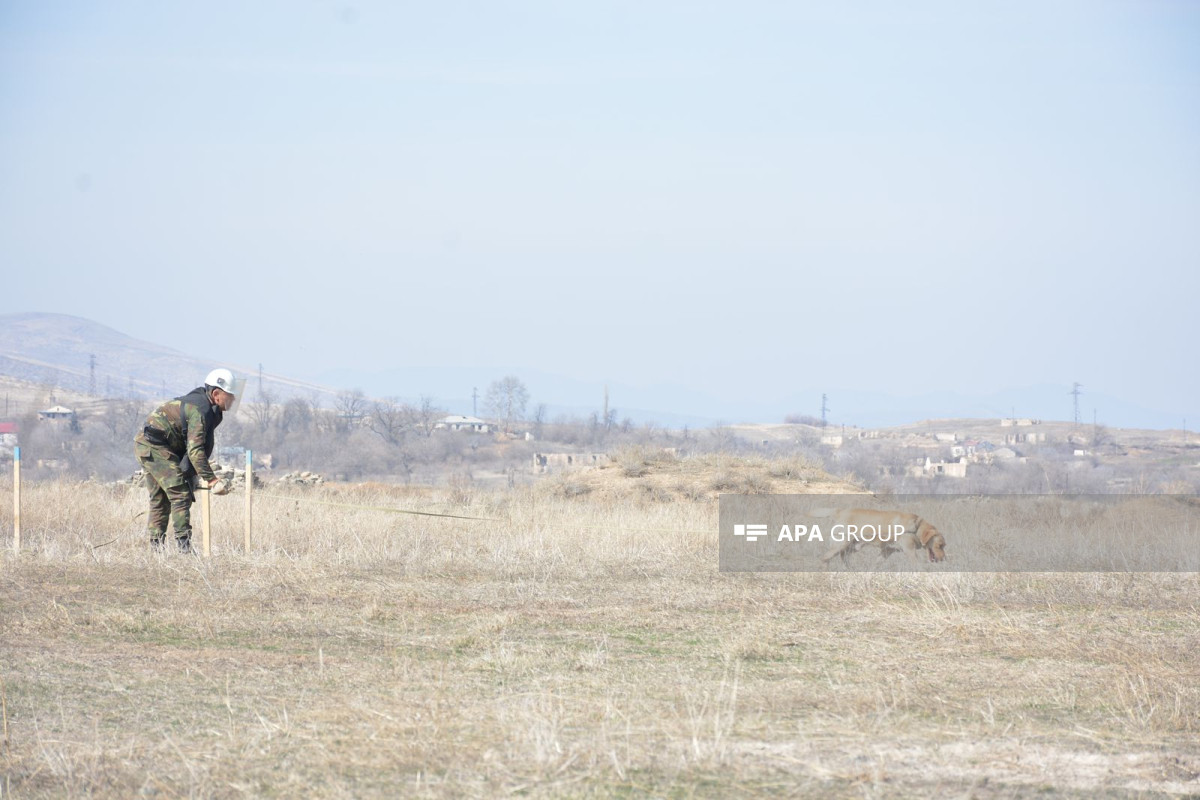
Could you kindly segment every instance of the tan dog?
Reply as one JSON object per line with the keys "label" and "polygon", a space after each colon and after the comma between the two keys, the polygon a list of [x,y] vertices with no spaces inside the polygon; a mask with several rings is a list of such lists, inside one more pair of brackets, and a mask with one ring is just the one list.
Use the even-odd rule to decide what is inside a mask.
{"label": "tan dog", "polygon": [[834,546],[821,558],[826,564],[839,554],[845,563],[849,555],[865,545],[879,546],[885,558],[894,551],[907,550],[915,562],[920,563],[920,551],[925,550],[931,563],[945,560],[945,540],[942,534],[931,524],[915,514],[897,511],[861,509],[856,508],[837,511],[834,515],[835,524],[831,530],[844,537],[844,541],[835,541]]}

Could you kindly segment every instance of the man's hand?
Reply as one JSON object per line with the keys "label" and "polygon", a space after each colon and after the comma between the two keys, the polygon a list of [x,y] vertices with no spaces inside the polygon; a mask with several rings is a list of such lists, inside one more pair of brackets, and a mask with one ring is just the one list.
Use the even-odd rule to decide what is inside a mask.
{"label": "man's hand", "polygon": [[217,479],[209,485],[209,489],[213,495],[225,495],[229,493],[231,487],[225,480]]}

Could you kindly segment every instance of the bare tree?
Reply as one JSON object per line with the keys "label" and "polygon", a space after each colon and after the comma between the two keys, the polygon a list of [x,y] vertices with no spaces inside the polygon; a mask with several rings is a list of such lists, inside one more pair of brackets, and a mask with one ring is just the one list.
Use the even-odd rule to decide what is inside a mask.
{"label": "bare tree", "polygon": [[533,435],[539,440],[543,438],[547,412],[547,408],[545,403],[541,403],[536,406],[533,418]]}
{"label": "bare tree", "polygon": [[512,423],[523,417],[529,397],[529,392],[517,376],[507,376],[490,384],[485,397],[485,406],[494,419],[502,421],[504,433],[511,433]]}
{"label": "bare tree", "polygon": [[283,406],[280,416],[280,428],[287,433],[306,433],[311,429],[313,421],[313,410],[307,401],[299,397],[292,397]]}
{"label": "bare tree", "polygon": [[270,390],[265,388],[260,388],[257,393],[255,403],[247,405],[247,412],[256,429],[261,433],[265,433],[269,429],[278,413],[278,403],[276,395]]}
{"label": "bare tree", "polygon": [[407,407],[394,397],[389,397],[375,402],[367,419],[367,427],[387,443],[398,447],[403,442],[406,428],[410,425],[410,415]]}
{"label": "bare tree", "polygon": [[354,389],[341,392],[337,396],[335,404],[339,428],[344,430],[354,425],[365,416],[369,406],[364,392],[360,389]]}
{"label": "bare tree", "polygon": [[434,403],[432,398],[426,395],[421,395],[419,399],[419,405],[410,408],[411,425],[422,432],[426,438],[430,437],[435,429],[438,422],[445,414],[444,410],[437,407]]}
{"label": "bare tree", "polygon": [[104,412],[99,416],[99,421],[107,431],[111,442],[123,446],[129,442],[140,429],[148,412],[140,401],[130,399],[126,400],[110,399],[105,402]]}

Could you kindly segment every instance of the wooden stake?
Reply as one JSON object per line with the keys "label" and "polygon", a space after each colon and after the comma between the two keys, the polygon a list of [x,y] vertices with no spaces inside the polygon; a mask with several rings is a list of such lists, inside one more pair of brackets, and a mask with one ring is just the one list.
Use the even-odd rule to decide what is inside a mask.
{"label": "wooden stake", "polygon": [[13,548],[14,552],[20,552],[21,542],[20,511],[21,502],[20,491],[20,446],[14,446],[14,498],[13,502],[14,528]]}
{"label": "wooden stake", "polygon": [[204,558],[211,558],[211,491],[206,488],[200,490],[200,496],[202,515],[202,554]]}
{"label": "wooden stake", "polygon": [[252,460],[252,451],[247,448],[246,453],[245,478],[245,520],[244,545],[246,554],[250,554],[251,546],[252,522],[252,497],[253,483]]}

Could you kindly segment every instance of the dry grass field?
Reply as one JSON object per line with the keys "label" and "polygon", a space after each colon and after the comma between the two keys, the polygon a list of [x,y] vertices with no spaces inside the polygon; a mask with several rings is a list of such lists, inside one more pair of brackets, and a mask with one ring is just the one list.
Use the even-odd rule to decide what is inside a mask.
{"label": "dry grass field", "polygon": [[[717,571],[716,491],[830,491],[831,483],[803,464],[705,462],[694,468],[628,458],[602,473],[557,477],[506,492],[335,486],[257,500],[254,552],[241,553],[243,497],[214,498],[214,558],[149,553],[142,530],[143,491],[86,484],[26,484],[23,494],[23,551],[11,553],[11,489],[0,490],[0,797],[745,797],[1200,797],[1200,585],[1196,574],[922,573],[722,574]],[[393,507],[489,518],[483,521],[404,515],[351,506]]]}

